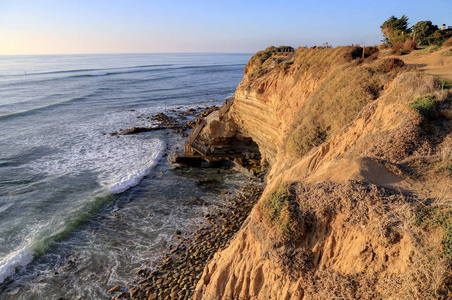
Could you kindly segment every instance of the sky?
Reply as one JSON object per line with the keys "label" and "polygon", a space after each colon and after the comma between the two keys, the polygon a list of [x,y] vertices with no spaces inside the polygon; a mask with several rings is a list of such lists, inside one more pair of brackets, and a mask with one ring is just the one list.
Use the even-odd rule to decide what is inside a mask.
{"label": "sky", "polygon": [[429,20],[440,26],[444,23],[452,26],[452,0],[383,0],[375,1],[369,0],[351,1],[337,0],[312,1],[264,0],[257,1],[235,0],[222,1],[214,0],[87,0],[0,0],[0,55],[104,53],[201,52],[226,52],[254,53],[271,45],[306,46],[322,45],[327,42],[334,46],[354,44],[374,45],[379,44],[381,39],[380,25],[392,15],[399,17],[405,15],[409,17],[410,26],[421,20]]}

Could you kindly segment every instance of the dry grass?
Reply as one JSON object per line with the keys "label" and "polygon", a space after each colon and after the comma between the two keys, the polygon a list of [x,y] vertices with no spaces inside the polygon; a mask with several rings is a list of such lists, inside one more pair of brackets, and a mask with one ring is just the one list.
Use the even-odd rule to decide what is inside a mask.
{"label": "dry grass", "polygon": [[415,40],[413,39],[407,39],[404,43],[402,49],[406,51],[411,51],[416,49],[417,44]]}
{"label": "dry grass", "polygon": [[452,162],[452,138],[450,137],[448,137],[442,146],[442,147],[439,153],[440,161],[444,163],[447,163]]}
{"label": "dry grass", "polygon": [[451,91],[447,90],[449,89],[444,89],[444,85],[448,84],[445,82],[441,82],[442,86],[441,89],[438,90],[433,93],[433,97],[437,100],[436,101],[442,104],[452,96]]}
{"label": "dry grass", "polygon": [[403,53],[402,51],[404,47],[404,43],[400,42],[396,43],[391,47],[389,54],[390,53],[392,55],[402,55]]}
{"label": "dry grass", "polygon": [[[299,78],[301,74],[308,72],[314,77],[320,77],[323,71],[328,70],[334,65],[343,63],[349,60],[350,53],[352,47],[322,48],[323,47],[309,48],[309,49],[302,47],[298,48],[293,55],[286,53],[281,54],[275,50],[275,47],[269,47],[264,51],[260,51],[253,55],[245,68],[245,74],[248,75],[251,80],[256,79],[261,77],[271,70],[270,66],[274,59],[278,70],[282,70],[284,71],[293,66],[296,71],[295,79]],[[290,60],[287,60],[287,56],[291,56]]]}
{"label": "dry grass", "polygon": [[452,137],[448,136],[442,144],[438,153],[439,159],[436,165],[436,169],[438,172],[447,176],[452,176]]}
{"label": "dry grass", "polygon": [[[450,180],[448,183],[443,186],[440,192],[439,196],[435,197],[433,201],[429,204],[432,206],[441,207],[447,207],[452,208],[452,186]],[[450,162],[450,158],[448,161]]]}
{"label": "dry grass", "polygon": [[373,234],[390,242],[396,237],[398,229],[393,225],[397,223],[392,216],[397,207],[404,206],[407,202],[412,201],[412,197],[402,195],[398,192],[383,188],[366,182],[358,181],[350,181],[344,184],[338,184],[327,182],[315,184],[308,184],[298,183],[293,185],[298,203],[313,215],[313,220],[322,220],[327,216],[331,216],[337,214],[343,214],[348,223],[354,226],[368,226]]}
{"label": "dry grass", "polygon": [[293,76],[295,82],[302,78],[309,78],[317,79],[324,78],[335,66],[343,64],[352,59],[350,56],[350,52],[352,51],[352,47],[338,47],[336,48],[312,48],[308,49],[302,48],[298,48],[294,56],[291,60],[293,62],[292,69],[296,70]]}
{"label": "dry grass", "polygon": [[286,146],[287,152],[293,156],[303,156],[311,149],[319,145],[338,132],[345,125],[354,119],[364,106],[378,98],[385,85],[394,79],[397,74],[403,70],[403,62],[397,59],[384,59],[373,61],[369,64],[363,64],[356,66],[353,62],[337,68],[330,73],[324,81],[308,98],[303,105],[294,121],[291,134],[289,135]]}
{"label": "dry grass", "polygon": [[452,45],[452,37],[450,37],[450,38],[443,42],[442,47],[444,48],[451,47]]}
{"label": "dry grass", "polygon": [[[284,270],[288,270],[293,278],[303,278],[301,285],[307,298],[332,299],[379,299],[383,298],[408,299],[446,299],[451,292],[451,288],[448,284],[451,278],[451,261],[448,257],[448,248],[452,243],[452,216],[444,214],[445,210],[437,210],[414,197],[364,182],[350,181],[344,184],[336,184],[328,182],[313,184],[295,183],[290,186],[285,186],[283,194],[290,190],[292,204],[296,204],[303,209],[303,216],[307,232],[303,234],[303,242],[292,247],[278,248],[272,256]],[[404,236],[408,236],[414,248],[410,254],[409,267],[405,273],[399,274],[391,272],[389,261],[385,268],[388,272],[383,276],[380,272],[366,271],[357,274],[337,272],[327,267],[318,268],[319,260],[315,260],[310,247],[324,245],[324,239],[328,239],[336,215],[341,215],[341,220],[345,220],[344,230],[353,230],[357,228],[366,228],[368,244],[375,252],[376,257],[385,256],[384,252],[379,252],[382,248],[395,247]],[[445,230],[445,235],[437,234],[436,229]],[[442,243],[444,247],[444,256],[440,255]],[[338,259],[330,256],[331,260]]]}
{"label": "dry grass", "polygon": [[428,75],[423,74],[415,72],[412,72],[404,74],[397,78],[396,83],[398,87],[397,89],[400,95],[407,99],[412,99],[420,97],[427,96],[441,88],[440,80],[434,76]]}
{"label": "dry grass", "polygon": [[[412,269],[400,277],[388,278],[388,286],[404,282],[402,290],[395,289],[386,291],[388,297],[392,294],[397,293],[404,294],[404,298],[410,295],[420,299],[441,299],[450,295],[451,289],[448,283],[451,278],[452,238],[452,216],[450,208],[444,209],[435,209],[437,213],[427,216],[423,221],[434,227],[439,225],[444,234],[436,234],[433,228],[415,226],[412,221],[419,212],[418,208],[430,210],[428,206],[418,204],[422,201],[416,198],[387,190],[376,190],[370,185],[371,196],[375,200],[366,203],[371,211],[376,211],[379,216],[379,220],[374,226],[380,229],[386,237],[393,237],[388,240],[394,241],[394,237],[403,233],[411,237],[414,246],[415,244],[417,253],[412,256]],[[353,196],[356,200],[356,191],[360,190],[355,188]],[[358,210],[352,212],[359,215],[363,213]],[[372,278],[372,273],[364,282]],[[374,274],[378,279],[378,274]],[[382,281],[381,276],[378,280]]]}
{"label": "dry grass", "polygon": [[[446,122],[445,127],[437,128],[438,133],[430,135],[438,135],[430,141],[424,140],[424,147],[419,147],[417,151],[400,162],[399,166],[404,170],[406,175],[416,180],[425,180],[441,182],[450,180],[452,176],[452,147],[450,133],[451,129]],[[440,195],[434,200],[437,204],[446,205],[451,201],[452,190],[448,183],[441,188]],[[444,139],[444,141],[439,144],[435,145],[435,140],[440,141]],[[441,121],[435,121],[435,123],[439,123]]]}

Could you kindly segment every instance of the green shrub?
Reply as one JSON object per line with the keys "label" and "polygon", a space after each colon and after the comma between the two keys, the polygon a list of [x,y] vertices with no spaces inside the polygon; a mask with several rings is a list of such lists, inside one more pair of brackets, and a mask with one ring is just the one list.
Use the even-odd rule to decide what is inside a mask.
{"label": "green shrub", "polygon": [[290,190],[289,186],[285,185],[280,185],[280,186],[263,199],[260,205],[260,211],[270,224],[276,228],[284,240],[293,243],[297,242],[305,233],[305,227],[301,217],[302,214],[299,209],[295,197]]}
{"label": "green shrub", "polygon": [[275,46],[271,46],[267,48],[264,50],[264,52],[269,53],[279,52],[278,51],[278,50]]}
{"label": "green shrub", "polygon": [[430,41],[429,37],[431,36],[439,29],[437,25],[431,24],[433,23],[429,20],[430,21],[420,21],[415,24],[412,28],[413,28],[413,32],[419,37],[418,39],[421,45],[428,45]]}
{"label": "green shrub", "polygon": [[417,99],[410,103],[410,107],[415,110],[424,118],[428,120],[433,120],[436,116],[436,103],[434,99],[430,97],[422,97]]}
{"label": "green shrub", "polygon": [[284,203],[291,195],[287,186],[285,185],[281,185],[267,196],[262,203],[262,211],[264,215],[269,221],[273,221],[279,218],[281,212],[285,205]]}
{"label": "green shrub", "polygon": [[262,65],[272,54],[268,52],[263,51],[259,51],[254,55],[252,56],[245,68],[245,74],[249,73],[251,69],[252,70],[255,70],[255,68]]}
{"label": "green shrub", "polygon": [[392,16],[387,20],[380,26],[382,32],[385,38],[385,42],[392,44],[399,42],[404,42],[409,35],[413,30],[408,26],[408,17],[402,15],[400,19]]}
{"label": "green shrub", "polygon": [[294,48],[290,46],[281,46],[277,48],[277,51],[280,52],[290,52],[294,51]]}

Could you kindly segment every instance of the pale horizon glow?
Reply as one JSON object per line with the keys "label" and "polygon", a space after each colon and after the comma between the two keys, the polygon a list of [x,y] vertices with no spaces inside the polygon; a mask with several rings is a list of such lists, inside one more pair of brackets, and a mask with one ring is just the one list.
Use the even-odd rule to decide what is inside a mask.
{"label": "pale horizon glow", "polygon": [[452,0],[433,0],[428,2],[416,0],[388,1],[337,1],[325,0],[316,5],[311,1],[244,1],[232,0],[225,2],[168,0],[170,1],[136,0],[90,0],[69,1],[65,0],[0,0],[0,55],[74,54],[120,53],[216,52],[227,53],[253,53],[272,45],[307,46],[322,45],[327,42],[334,46],[354,44],[377,45],[382,37],[379,26],[392,15],[399,17],[404,14],[409,17],[410,25],[422,20],[430,20],[435,24],[440,26],[444,23],[452,26]]}

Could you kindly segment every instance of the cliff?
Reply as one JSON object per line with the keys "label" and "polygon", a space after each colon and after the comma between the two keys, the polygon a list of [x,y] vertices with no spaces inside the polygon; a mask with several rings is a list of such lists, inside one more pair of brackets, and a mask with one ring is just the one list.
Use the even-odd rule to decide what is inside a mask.
{"label": "cliff", "polygon": [[[209,121],[199,135],[199,140],[208,145],[251,139],[258,146],[262,165],[269,166],[266,188],[260,200],[228,248],[216,254],[205,269],[195,291],[194,299],[383,299],[434,299],[451,297],[452,224],[450,178],[452,172],[451,101],[450,83],[420,71],[415,62],[418,58],[412,53],[407,59],[390,57],[368,47],[362,59],[363,48],[340,47],[333,49],[298,49],[294,52],[278,52],[274,47],[256,53],[245,68],[245,75],[236,92],[234,103],[221,118]],[[452,66],[451,49],[444,49],[431,55],[440,56],[442,65]],[[418,59],[427,59],[427,53]]]}

